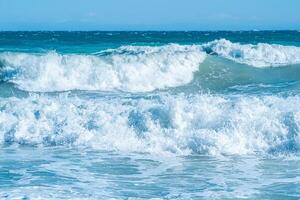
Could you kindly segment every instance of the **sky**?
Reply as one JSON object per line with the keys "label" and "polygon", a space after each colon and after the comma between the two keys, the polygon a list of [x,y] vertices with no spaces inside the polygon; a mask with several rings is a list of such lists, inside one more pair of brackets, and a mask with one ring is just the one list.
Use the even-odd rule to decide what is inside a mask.
{"label": "sky", "polygon": [[262,30],[287,29],[300,30],[300,0],[204,0],[99,0],[0,0],[0,30],[181,30],[185,31],[192,30]]}

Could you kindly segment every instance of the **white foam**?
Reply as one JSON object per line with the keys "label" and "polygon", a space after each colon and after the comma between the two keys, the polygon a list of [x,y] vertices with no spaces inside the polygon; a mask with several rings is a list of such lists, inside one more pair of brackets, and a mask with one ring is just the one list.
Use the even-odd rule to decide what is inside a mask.
{"label": "white foam", "polygon": [[277,45],[273,44],[260,43],[256,45],[248,44],[233,43],[225,39],[219,39],[221,40],[216,40],[203,45],[201,46],[207,51],[212,52],[218,55],[237,62],[257,67],[263,67],[278,66],[294,64],[300,64],[300,47],[290,46]]}
{"label": "white foam", "polygon": [[182,95],[176,96],[162,96],[157,99],[117,99],[113,100],[97,99],[91,99],[87,100],[65,96],[55,97],[40,96],[36,95],[25,99],[10,98],[0,100],[0,143],[10,143],[40,145],[66,145],[85,146],[103,150],[127,152],[138,152],[156,154],[165,154],[186,155],[194,153],[218,155],[219,154],[249,154],[279,152],[289,153],[300,148],[300,138],[298,133],[300,129],[300,97],[296,96],[287,98],[270,96],[258,97],[241,97],[231,98],[219,96],[199,95],[187,97]]}
{"label": "white foam", "polygon": [[199,47],[195,46],[184,46],[173,44],[159,47],[149,47],[125,46],[118,49],[102,52],[102,55],[63,55],[53,52],[41,55],[22,53],[0,53],[0,60],[6,66],[2,69],[2,73],[9,73],[15,75],[12,77],[8,76],[9,81],[15,83],[22,89],[30,91],[63,91],[76,89],[81,90],[99,90],[103,91],[118,90],[133,92],[143,92],[174,87],[189,83],[193,78],[193,73],[198,70],[199,64],[205,59],[206,54],[200,51]]}

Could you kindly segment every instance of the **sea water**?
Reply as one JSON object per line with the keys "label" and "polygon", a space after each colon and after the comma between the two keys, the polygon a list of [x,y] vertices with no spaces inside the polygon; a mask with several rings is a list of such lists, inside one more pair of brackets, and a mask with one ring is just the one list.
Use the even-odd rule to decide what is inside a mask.
{"label": "sea water", "polygon": [[250,31],[246,32],[0,32],[0,199],[300,199],[300,31]]}

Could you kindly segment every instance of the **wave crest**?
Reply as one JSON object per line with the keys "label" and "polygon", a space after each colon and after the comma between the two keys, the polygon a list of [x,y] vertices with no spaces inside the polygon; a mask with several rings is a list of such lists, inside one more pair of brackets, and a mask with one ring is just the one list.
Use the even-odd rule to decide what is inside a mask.
{"label": "wave crest", "polygon": [[215,54],[221,56],[239,63],[250,65],[256,67],[263,67],[278,66],[294,64],[300,64],[300,47],[276,45],[272,44],[260,43],[256,45],[248,44],[243,45],[239,43],[233,43],[230,41],[225,39],[216,40],[202,45],[203,50],[211,54]]}

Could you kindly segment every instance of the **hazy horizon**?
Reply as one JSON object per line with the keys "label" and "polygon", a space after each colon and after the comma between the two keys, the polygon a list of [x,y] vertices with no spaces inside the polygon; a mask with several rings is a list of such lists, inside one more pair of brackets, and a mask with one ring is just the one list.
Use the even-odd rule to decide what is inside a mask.
{"label": "hazy horizon", "polygon": [[300,6],[300,1],[292,0],[288,3],[278,0],[254,1],[241,3],[237,0],[214,0],[207,2],[202,2],[194,0],[188,0],[184,2],[177,0],[154,0],[146,2],[141,2],[137,0],[125,0],[127,1],[114,0],[103,2],[92,0],[87,1],[79,0],[72,1],[46,0],[42,1],[34,0],[21,1],[13,0],[0,0],[0,31],[104,31],[213,31],[222,30],[226,31],[253,30],[300,30],[300,18],[298,14],[298,9]]}

